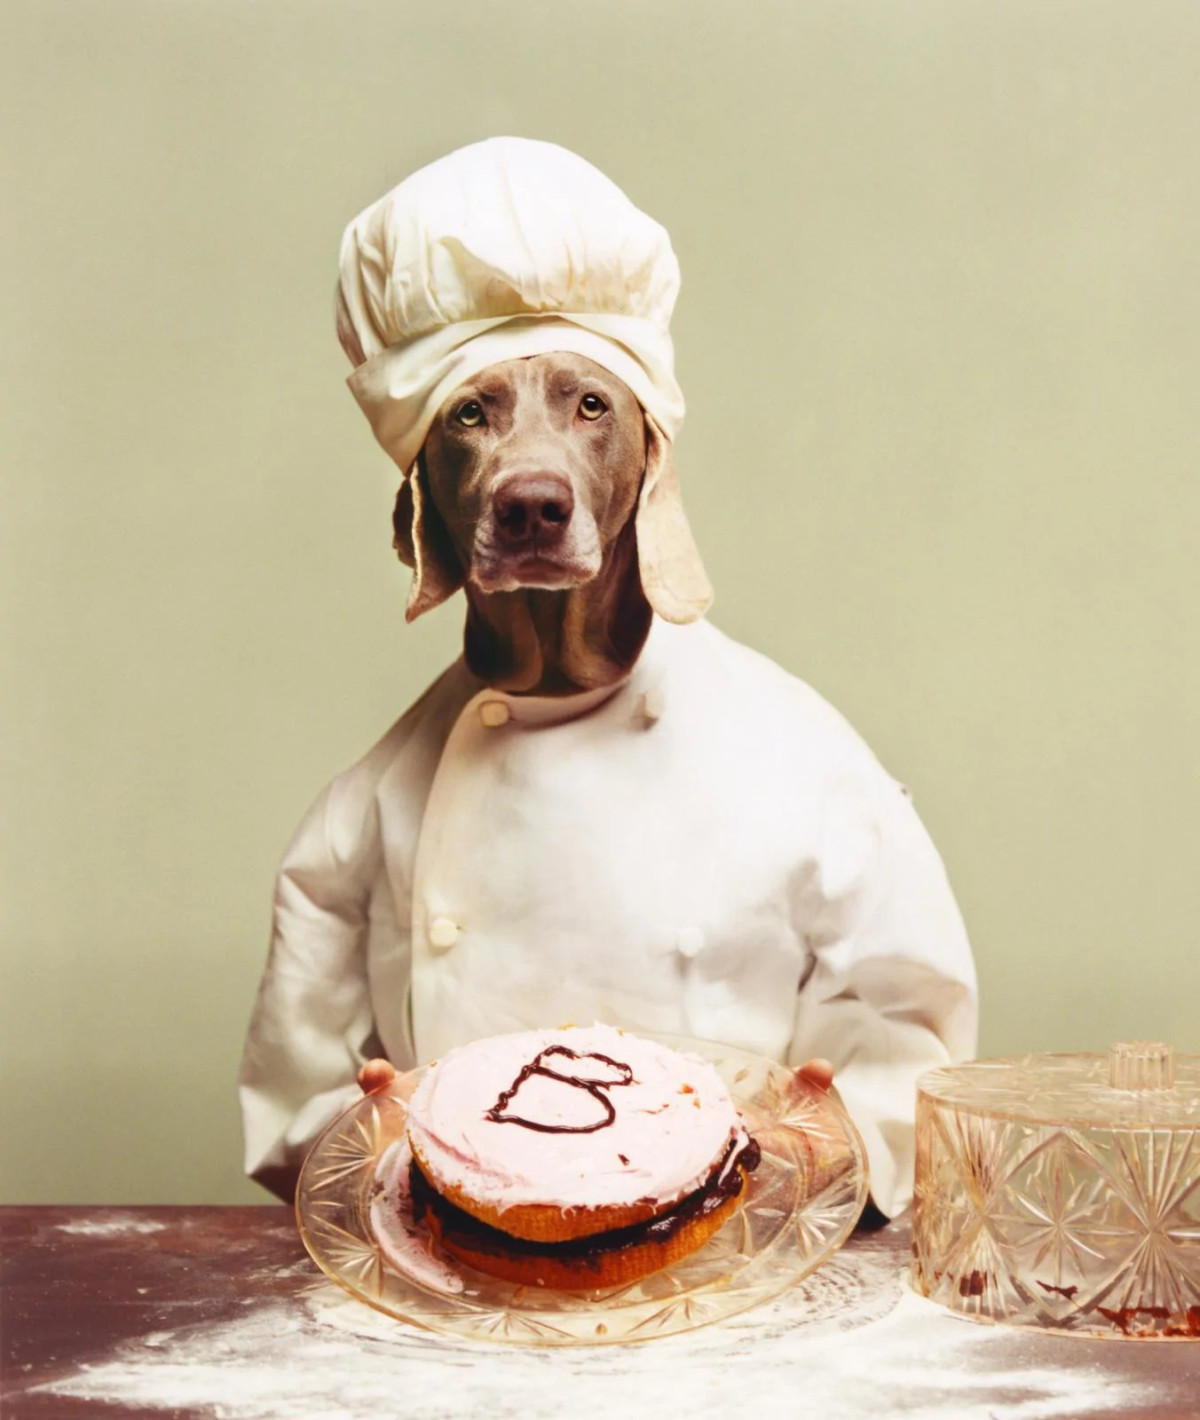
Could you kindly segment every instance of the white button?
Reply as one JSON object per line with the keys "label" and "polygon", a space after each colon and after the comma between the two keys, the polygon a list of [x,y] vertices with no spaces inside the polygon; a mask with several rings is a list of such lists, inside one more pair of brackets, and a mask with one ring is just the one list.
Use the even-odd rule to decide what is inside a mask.
{"label": "white button", "polygon": [[457,942],[460,932],[458,925],[452,919],[443,916],[435,918],[430,924],[428,931],[428,938],[431,946],[439,950],[445,950],[451,947]]}
{"label": "white button", "polygon": [[489,728],[500,728],[510,721],[511,713],[508,706],[504,701],[490,700],[482,703],[479,711],[482,724]]}
{"label": "white button", "polygon": [[704,946],[704,934],[701,928],[693,926],[680,928],[676,935],[676,947],[681,956],[687,959],[691,959],[697,956]]}
{"label": "white button", "polygon": [[655,722],[663,716],[665,709],[665,698],[661,689],[653,689],[642,695],[640,707],[643,717],[650,722]]}

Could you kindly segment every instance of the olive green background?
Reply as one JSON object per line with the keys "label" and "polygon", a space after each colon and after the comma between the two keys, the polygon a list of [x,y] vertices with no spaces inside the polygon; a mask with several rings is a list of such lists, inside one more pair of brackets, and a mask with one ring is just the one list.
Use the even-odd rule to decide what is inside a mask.
{"label": "olive green background", "polygon": [[414,167],[494,132],[546,137],[582,152],[671,230],[685,277],[674,333],[690,414],[678,449],[690,514],[719,595],[713,620],[813,683],[855,723],[914,796],[946,860],[974,940],[983,990],[983,1052],[1105,1048],[1114,1037],[1152,1036],[1200,1050],[1200,639],[1197,635],[1200,384],[1200,7],[1190,0],[895,3],[522,0],[511,5],[298,0],[61,3],[8,6],[0,69],[4,149],[0,529],[2,865],[0,888],[0,1193],[6,1201],[223,1201],[264,1197],[240,1178],[234,1072],[266,944],[273,869],[300,815],[327,779],[358,756],[457,651],[461,602],[405,627],[406,574],[390,553],[389,502],[397,478],[342,383],[349,370],[333,335],[331,292],[342,225]]}

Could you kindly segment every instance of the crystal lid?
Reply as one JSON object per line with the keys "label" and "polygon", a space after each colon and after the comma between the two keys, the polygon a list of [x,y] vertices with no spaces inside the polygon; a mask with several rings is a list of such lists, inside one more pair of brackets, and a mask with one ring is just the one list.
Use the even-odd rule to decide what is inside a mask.
{"label": "crystal lid", "polygon": [[1169,1046],[1154,1042],[1115,1044],[1108,1054],[1036,1054],[974,1062],[935,1070],[924,1075],[919,1082],[920,1095],[957,1110],[1028,1123],[1129,1128],[1200,1129],[1200,1055],[1176,1055]]}
{"label": "crystal lid", "polygon": [[912,1280],[916,1290],[965,1317],[1082,1335],[1200,1341],[1200,1055],[1177,1055],[1158,1042],[1116,1044],[1108,1055],[1031,1055],[944,1068],[923,1076],[918,1085]]}

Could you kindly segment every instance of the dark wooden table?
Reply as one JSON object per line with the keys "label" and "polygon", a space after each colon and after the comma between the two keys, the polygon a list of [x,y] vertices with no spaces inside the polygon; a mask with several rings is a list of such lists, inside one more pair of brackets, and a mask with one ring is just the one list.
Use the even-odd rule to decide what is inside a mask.
{"label": "dark wooden table", "polygon": [[1078,1420],[1093,1416],[1194,1420],[1200,1417],[1200,1343],[1093,1341],[976,1325],[942,1312],[904,1289],[909,1237],[901,1226],[857,1237],[830,1264],[777,1301],[716,1326],[639,1345],[552,1350],[477,1345],[419,1331],[371,1311],[320,1278],[298,1241],[290,1212],[282,1207],[118,1208],[0,1207],[0,1415],[5,1420],[69,1420],[84,1415],[123,1420],[203,1417],[217,1420],[384,1420],[388,1417],[559,1417],[687,1416],[689,1420],[817,1415],[823,1420],[867,1420],[883,1414],[939,1420]]}

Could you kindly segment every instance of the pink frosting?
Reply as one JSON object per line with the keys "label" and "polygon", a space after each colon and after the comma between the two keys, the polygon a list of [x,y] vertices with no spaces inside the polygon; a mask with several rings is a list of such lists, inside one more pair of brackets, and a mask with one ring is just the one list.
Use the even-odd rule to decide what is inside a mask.
{"label": "pink frosting", "polygon": [[[521,1032],[489,1038],[452,1050],[429,1070],[409,1102],[408,1137],[438,1189],[462,1188],[473,1198],[499,1211],[519,1204],[568,1209],[629,1204],[648,1198],[668,1205],[701,1186],[732,1141],[744,1142],[745,1134],[726,1087],[710,1063],[598,1023],[592,1027]],[[600,1054],[629,1067],[633,1081],[621,1084],[624,1073],[593,1059],[573,1061],[556,1054],[544,1058],[554,1072],[591,1084],[592,1090],[537,1074],[526,1080],[500,1113],[547,1125],[579,1127],[600,1123],[592,1132],[544,1133],[520,1123],[488,1118],[525,1067],[551,1046],[564,1045],[578,1055]]]}

